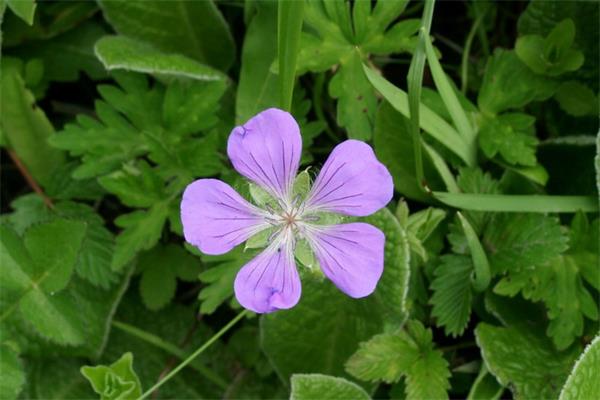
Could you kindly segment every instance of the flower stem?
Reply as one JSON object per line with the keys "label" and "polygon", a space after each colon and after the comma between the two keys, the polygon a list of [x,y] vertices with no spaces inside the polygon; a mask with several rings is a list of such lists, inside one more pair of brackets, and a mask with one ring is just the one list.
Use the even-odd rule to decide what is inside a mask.
{"label": "flower stem", "polygon": [[142,400],[146,398],[177,374],[177,373],[191,362],[208,348],[248,313],[246,309],[235,317],[218,332],[214,335],[193,353],[182,362],[161,380],[141,395],[137,400]]}
{"label": "flower stem", "polygon": [[[166,341],[159,337],[153,334],[126,323],[119,321],[113,320],[112,324],[114,327],[157,347],[174,356],[182,360],[186,359],[187,354],[178,347],[171,343]],[[224,390],[227,386],[227,382],[204,365],[193,365],[191,366],[206,378]]]}

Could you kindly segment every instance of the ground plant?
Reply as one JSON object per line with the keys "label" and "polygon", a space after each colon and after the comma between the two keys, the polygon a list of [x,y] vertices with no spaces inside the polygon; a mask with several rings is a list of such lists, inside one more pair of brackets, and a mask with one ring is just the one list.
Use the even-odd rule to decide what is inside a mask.
{"label": "ground plant", "polygon": [[295,400],[402,399],[600,399],[599,131],[600,5],[597,1],[375,0],[117,0],[77,1],[0,0],[0,149],[1,206],[0,227],[0,399],[291,399]]}

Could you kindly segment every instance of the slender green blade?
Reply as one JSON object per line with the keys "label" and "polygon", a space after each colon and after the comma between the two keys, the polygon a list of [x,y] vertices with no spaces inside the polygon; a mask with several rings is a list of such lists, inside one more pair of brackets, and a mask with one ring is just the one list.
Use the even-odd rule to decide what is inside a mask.
{"label": "slender green blade", "polygon": [[285,110],[290,111],[291,107],[295,79],[296,61],[299,50],[304,8],[304,1],[281,1],[278,5],[278,49],[280,97],[280,107]]}
{"label": "slender green blade", "polygon": [[546,213],[550,212],[567,213],[571,213],[579,211],[588,212],[598,212],[599,209],[596,197],[590,196],[566,196],[544,195],[506,195],[484,194],[451,193],[443,192],[432,192],[433,196],[444,204],[461,209],[481,211],[512,212],[535,212]]}
{"label": "slender green blade", "polygon": [[422,30],[424,38],[426,56],[435,84],[444,103],[458,131],[466,141],[471,151],[475,153],[476,149],[475,141],[476,139],[476,134],[470,121],[469,120],[465,111],[461,105],[455,92],[437,57],[428,32]]}
{"label": "slender green blade", "polygon": [[[463,160],[467,165],[472,166],[476,163],[472,154],[470,154],[467,146],[455,129],[441,117],[429,108],[421,103],[419,114],[419,125],[423,130]],[[371,83],[394,108],[405,116],[410,117],[408,98],[408,94],[388,81],[375,71],[364,65],[363,66],[367,78]]]}

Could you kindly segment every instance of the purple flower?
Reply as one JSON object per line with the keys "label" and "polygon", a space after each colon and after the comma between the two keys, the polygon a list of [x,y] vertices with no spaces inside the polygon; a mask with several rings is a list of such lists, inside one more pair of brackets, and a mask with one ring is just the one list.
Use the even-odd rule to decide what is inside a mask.
{"label": "purple flower", "polygon": [[367,216],[384,207],[393,197],[393,181],[386,167],[377,160],[370,146],[360,141],[348,140],[336,146],[330,155],[303,202],[293,196],[293,184],[299,167],[302,145],[298,124],[289,113],[273,108],[259,113],[242,126],[235,127],[229,136],[227,152],[234,168],[241,174],[258,185],[274,198],[276,203],[263,209],[249,203],[227,184],[216,179],[200,179],[190,184],[182,195],[181,214],[185,239],[206,254],[223,254],[265,229],[274,230],[266,248],[239,271],[234,284],[236,298],[242,306],[260,314],[293,307],[300,300],[301,284],[295,262],[294,249],[298,240],[305,239],[314,252],[323,272],[341,291],[354,298],[365,297],[373,292],[383,272],[385,235],[378,229],[364,222],[327,225],[317,223],[324,213],[335,213],[350,216]]}

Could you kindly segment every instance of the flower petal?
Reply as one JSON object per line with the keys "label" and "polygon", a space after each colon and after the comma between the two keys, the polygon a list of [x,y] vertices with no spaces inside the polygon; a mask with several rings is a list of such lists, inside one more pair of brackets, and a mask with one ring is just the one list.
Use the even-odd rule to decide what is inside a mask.
{"label": "flower petal", "polygon": [[306,204],[307,210],[318,211],[328,211],[355,216],[364,216],[369,215],[384,207],[393,198],[393,180],[387,168],[378,161],[371,147],[363,142],[355,140],[347,140],[336,146],[323,166],[307,199]]}
{"label": "flower petal", "polygon": [[244,307],[257,313],[267,313],[282,309],[289,309],[298,303],[301,293],[301,284],[297,270],[291,246],[284,244],[283,247],[269,247],[244,266],[238,273],[235,280],[234,287],[237,300]]}
{"label": "flower petal", "polygon": [[292,115],[279,109],[272,108],[264,111],[253,117],[244,124],[233,129],[229,137],[227,151],[234,168],[241,174],[270,192],[277,198],[290,202],[291,188],[298,169],[302,148],[302,142],[298,125]]}
{"label": "flower petal", "polygon": [[225,253],[255,234],[269,226],[259,210],[245,200],[229,185],[216,179],[199,179],[188,185],[183,194],[181,205],[181,220],[186,241],[199,248],[203,253],[216,255]]}
{"label": "flower petal", "polygon": [[324,273],[339,289],[351,297],[358,298],[367,296],[373,292],[383,272],[385,236],[378,228],[366,223],[351,223],[321,227],[310,232],[309,240]]}

